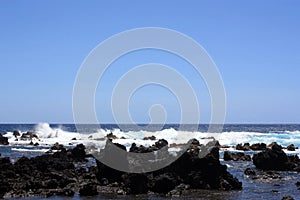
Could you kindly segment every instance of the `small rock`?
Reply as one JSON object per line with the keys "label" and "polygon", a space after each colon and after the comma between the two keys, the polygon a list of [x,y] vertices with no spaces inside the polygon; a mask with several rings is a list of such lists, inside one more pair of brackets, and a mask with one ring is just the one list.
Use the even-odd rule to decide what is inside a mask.
{"label": "small rock", "polygon": [[281,199],[284,200],[294,200],[294,198],[292,196],[288,195],[286,196],[285,196]]}
{"label": "small rock", "polygon": [[287,150],[291,151],[295,151],[296,148],[295,148],[294,144],[289,144],[291,145],[287,146]]}
{"label": "small rock", "polygon": [[9,145],[8,138],[3,136],[0,134],[0,145]]}
{"label": "small rock", "polygon": [[152,136],[148,137],[144,137],[143,140],[156,140],[156,137],[155,136]]}
{"label": "small rock", "polygon": [[112,132],[106,135],[107,140],[108,139],[118,139],[117,136],[115,136]]}
{"label": "small rock", "polygon": [[83,144],[77,144],[79,145],[75,145],[77,146],[71,150],[71,153],[73,157],[79,160],[84,160],[86,156],[85,147]]}
{"label": "small rock", "polygon": [[242,152],[232,153],[228,151],[225,151],[224,154],[224,160],[227,161],[233,160],[234,161],[251,161],[251,159],[250,155],[246,155],[243,153]]}
{"label": "small rock", "polygon": [[261,151],[266,149],[267,147],[265,143],[255,143],[257,144],[252,144],[250,147],[251,150],[256,151]]}
{"label": "small rock", "polygon": [[61,150],[65,151],[66,150],[64,146],[63,145],[58,143],[57,141],[50,149],[52,150],[63,151]]}
{"label": "small rock", "polygon": [[100,181],[100,185],[105,186],[109,184],[109,182],[107,178],[101,178]]}
{"label": "small rock", "polygon": [[15,130],[14,132],[13,130],[13,136],[16,138],[21,135],[19,131]]}
{"label": "small rock", "polygon": [[236,145],[236,150],[249,151],[250,149],[250,144],[248,143],[243,144],[245,145],[240,144]]}
{"label": "small rock", "polygon": [[253,169],[249,168],[247,168],[244,172],[245,175],[256,175],[256,173]]}

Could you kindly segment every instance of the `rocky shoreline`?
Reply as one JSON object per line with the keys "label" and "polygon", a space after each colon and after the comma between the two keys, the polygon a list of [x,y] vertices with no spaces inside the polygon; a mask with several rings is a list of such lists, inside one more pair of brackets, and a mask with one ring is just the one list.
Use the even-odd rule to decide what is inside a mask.
{"label": "rocky shoreline", "polygon": [[[55,195],[64,196],[73,196],[76,192],[81,196],[93,196],[99,193],[130,194],[140,194],[157,193],[167,195],[180,195],[184,190],[197,189],[242,190],[242,184],[228,172],[226,165],[222,165],[219,160],[219,151],[218,147],[211,147],[209,154],[202,158],[198,157],[200,146],[201,146],[197,140],[193,140],[189,148],[180,158],[170,165],[162,169],[149,173],[138,174],[121,172],[111,168],[97,161],[97,166],[87,166],[87,158],[93,159],[91,155],[87,155],[85,151],[85,146],[81,144],[72,149],[67,149],[61,145],[57,144],[52,147],[50,152],[43,155],[30,158],[22,157],[14,163],[7,157],[0,157],[0,198],[21,198],[33,196],[48,197]],[[163,140],[158,140],[152,147],[139,147],[132,145],[131,151],[140,152],[141,148],[149,152],[154,151],[168,145],[167,141]],[[121,148],[126,149],[123,145],[115,144]]]}
{"label": "rocky shoreline", "polygon": [[[100,194],[135,195],[138,194],[157,194],[174,197],[178,197],[191,191],[200,189],[225,191],[230,190],[242,190],[242,182],[229,173],[226,165],[220,163],[220,157],[219,150],[228,148],[221,145],[217,142],[205,145],[201,145],[198,140],[194,139],[190,141],[190,146],[183,154],[180,158],[165,168],[152,172],[139,174],[122,172],[111,168],[105,165],[86,152],[85,145],[79,144],[73,148],[67,149],[58,143],[51,147],[48,152],[40,156],[30,158],[22,157],[13,163],[8,157],[0,157],[0,198],[22,198],[36,196],[40,197],[63,196],[71,197],[75,195],[86,196],[94,196]],[[283,147],[274,142],[269,145],[263,143],[251,144],[239,144],[234,148],[240,152],[224,151],[224,161],[253,162],[255,168],[246,168],[244,171],[245,176],[253,180],[274,180],[281,179],[280,171],[289,171],[300,172],[300,161],[297,155],[288,155],[283,151]],[[148,147],[142,146],[137,146],[134,142],[128,151],[136,153],[152,152],[153,153],[162,148],[168,148],[168,141],[161,139],[156,141],[153,145]],[[16,138],[23,138],[30,141],[35,138],[34,134],[26,133],[24,134],[16,135]],[[2,145],[8,145],[7,139],[0,135],[0,141]],[[210,152],[204,157],[199,156],[204,147]],[[286,148],[290,151],[297,149],[294,145],[290,145]],[[113,144],[126,151],[126,147],[120,144],[114,143]],[[245,152],[255,152],[252,157]],[[95,165],[88,164],[92,159]],[[294,199],[287,196],[282,199]],[[144,138],[147,139],[154,139],[154,137]],[[107,137],[110,141],[114,138]],[[300,186],[299,181],[296,186]],[[30,145],[39,145],[35,143]]]}

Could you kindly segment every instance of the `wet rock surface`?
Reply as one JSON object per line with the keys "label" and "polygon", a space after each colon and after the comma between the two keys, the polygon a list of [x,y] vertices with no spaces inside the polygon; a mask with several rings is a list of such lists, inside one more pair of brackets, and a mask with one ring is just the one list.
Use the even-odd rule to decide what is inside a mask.
{"label": "wet rock surface", "polygon": [[252,144],[250,147],[251,150],[255,151],[259,151],[266,150],[267,149],[267,145],[264,143],[254,143],[256,144]]}
{"label": "wet rock surface", "polygon": [[260,170],[249,168],[247,168],[244,172],[244,174],[250,177],[251,179],[256,180],[264,180],[269,181],[271,180],[282,179],[280,172],[274,171],[269,171]]}
{"label": "wet rock surface", "polygon": [[289,156],[282,150],[282,146],[281,146],[276,143],[274,143],[271,148],[272,149],[267,149],[253,156],[253,162],[255,166],[259,169],[266,170],[274,170],[293,171],[300,171],[300,161],[298,156],[296,155]]}
{"label": "wet rock surface", "polygon": [[284,200],[294,200],[294,198],[292,196],[288,195],[289,196],[285,196],[281,199]]}
{"label": "wet rock surface", "polygon": [[[0,197],[4,197],[8,198],[12,197],[17,198],[21,198],[31,196],[35,196],[48,197],[53,195],[72,196],[80,190],[85,195],[89,192],[90,195],[94,195],[93,191],[86,187],[80,188],[81,183],[97,183],[94,173],[89,166],[85,169],[75,167],[76,163],[81,162],[86,162],[84,158],[85,154],[84,150],[81,145],[78,145],[71,150],[67,150],[64,148],[60,148],[61,150],[52,154],[44,154],[44,155],[31,158],[23,157],[20,158],[13,164],[8,157],[0,158]],[[88,175],[91,178],[85,179]]]}
{"label": "wet rock surface", "polygon": [[[180,188],[205,189],[236,190],[242,189],[242,184],[227,171],[226,165],[220,164],[219,157],[219,148],[212,146],[205,150],[210,152],[203,157],[200,158],[201,150],[206,149],[201,146],[197,140],[192,140],[189,147],[185,153],[174,162],[164,168],[152,172],[140,174],[130,174],[113,169],[98,161],[97,162],[98,172],[97,176],[98,180],[108,180],[108,185],[117,182],[118,186],[124,185],[123,189],[128,194],[138,194],[145,193],[148,191],[165,194],[171,193],[180,194]],[[159,149],[167,148],[168,142],[165,140],[160,140],[150,147],[138,146],[133,143],[129,151],[137,153],[146,153],[153,152]],[[185,185],[185,187],[178,187],[181,185]]]}
{"label": "wet rock surface", "polygon": [[236,150],[249,151],[250,149],[250,144],[248,143],[243,144],[245,145],[239,144],[236,145]]}
{"label": "wet rock surface", "polygon": [[295,151],[296,149],[295,145],[293,144],[289,144],[291,145],[287,146],[287,150],[291,151]]}
{"label": "wet rock surface", "polygon": [[0,145],[9,145],[8,138],[3,136],[4,135],[0,134]]}
{"label": "wet rock surface", "polygon": [[227,161],[251,161],[251,156],[249,155],[247,155],[241,152],[234,153],[227,151],[225,151],[224,154],[224,160]]}

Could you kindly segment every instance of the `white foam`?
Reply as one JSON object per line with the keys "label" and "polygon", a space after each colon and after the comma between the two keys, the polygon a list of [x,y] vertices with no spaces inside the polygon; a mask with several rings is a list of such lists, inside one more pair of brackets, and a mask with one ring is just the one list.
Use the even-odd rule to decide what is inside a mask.
{"label": "white foam", "polygon": [[[105,144],[107,134],[112,133],[119,138],[127,138],[125,139],[116,139],[113,141],[125,145],[128,150],[133,142],[138,145],[151,146],[159,139],[166,139],[169,144],[175,143],[176,144],[183,144],[194,138],[198,139],[203,144],[211,140],[210,137],[213,137],[219,141],[221,145],[235,146],[236,144],[243,143],[260,143],[262,142],[268,144],[275,141],[281,145],[286,146],[292,143],[296,146],[300,147],[300,131],[293,131],[291,132],[287,131],[279,133],[270,133],[248,132],[234,132],[212,133],[201,132],[179,131],[171,128],[153,132],[141,130],[142,131],[131,131],[125,132],[119,129],[108,130],[106,129],[98,129],[95,133],[87,134],[81,134],[74,132],[65,131],[61,128],[51,128],[49,124],[46,123],[36,124],[34,132],[39,136],[39,140],[32,139],[34,143],[37,142],[41,145],[51,145],[57,142],[64,145],[68,145],[70,143],[75,144],[82,143],[88,145],[93,145],[98,148],[103,148]],[[22,144],[20,145],[29,144],[29,141],[20,141],[22,140],[15,141],[15,138],[12,132],[7,132],[4,136],[9,138],[10,144],[15,145]],[[150,136],[155,136],[157,140],[143,140],[144,137],[148,137]],[[76,138],[76,141],[71,139]]]}
{"label": "white foam", "polygon": [[17,148],[13,148],[10,150],[14,151],[23,152],[46,152],[50,150],[48,149],[31,149]]}

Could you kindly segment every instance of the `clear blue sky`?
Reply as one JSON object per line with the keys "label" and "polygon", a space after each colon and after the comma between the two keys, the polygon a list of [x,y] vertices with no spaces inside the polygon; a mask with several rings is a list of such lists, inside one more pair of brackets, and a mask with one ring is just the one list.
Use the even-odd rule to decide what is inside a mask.
{"label": "clear blue sky", "polygon": [[[300,2],[295,0],[282,1],[172,1],[168,0],[138,1],[73,1],[49,0],[45,1],[33,0],[24,1],[8,0],[0,0],[0,122],[32,123],[41,122],[73,122],[72,111],[72,96],[73,84],[78,70],[83,60],[94,47],[111,35],[133,28],[153,26],[174,29],[192,37],[205,48],[217,65],[223,78],[227,96],[227,113],[226,122],[257,123],[300,123],[300,86],[299,82],[300,70]],[[96,97],[97,101],[97,112],[101,121],[112,122],[112,117],[108,105],[109,100],[106,96],[121,73],[136,65],[151,62],[158,62],[173,66],[180,71],[179,65],[187,64],[171,55],[156,51],[146,51],[131,54],[117,62],[111,68],[109,77],[104,78]],[[176,100],[166,89],[150,86],[145,88],[133,98],[132,110],[134,111],[133,118],[140,122],[147,122],[147,106],[162,100],[170,114],[168,122],[178,121],[178,111]],[[200,101],[204,122],[209,118],[209,113],[207,95],[201,96],[203,87],[187,69],[186,74],[196,89],[202,90],[197,94]],[[117,65],[125,66],[121,71]]]}

